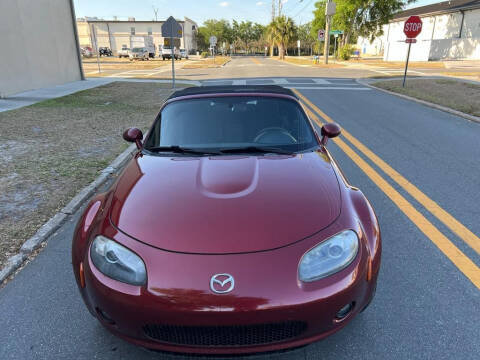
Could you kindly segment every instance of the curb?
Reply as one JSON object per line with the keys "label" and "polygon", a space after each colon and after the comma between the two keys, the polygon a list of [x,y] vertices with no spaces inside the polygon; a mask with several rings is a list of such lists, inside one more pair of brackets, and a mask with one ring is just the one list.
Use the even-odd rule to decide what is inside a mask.
{"label": "curb", "polygon": [[[377,87],[366,82],[360,79],[356,79],[357,82],[362,85],[396,96],[405,99],[418,103],[428,106],[432,108],[452,114],[466,119],[475,122],[480,123],[480,117],[478,117],[468,114],[440,105],[408,96]],[[385,81],[383,79],[378,81]]]}
{"label": "curb", "polygon": [[8,258],[5,266],[0,271],[0,285],[21,266],[26,258],[44,242],[73,214],[80,208],[83,203],[91,197],[96,190],[108,180],[109,176],[118,172],[130,159],[136,148],[136,144],[131,144],[128,148],[115,158],[111,164],[101,171],[101,173],[95,180],[80,191],[69,203],[50,219],[30,238],[24,242],[20,249],[19,253]]}

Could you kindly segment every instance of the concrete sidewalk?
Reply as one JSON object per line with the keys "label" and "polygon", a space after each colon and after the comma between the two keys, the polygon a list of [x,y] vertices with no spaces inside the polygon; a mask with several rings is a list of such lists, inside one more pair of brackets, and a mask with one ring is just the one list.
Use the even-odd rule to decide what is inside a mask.
{"label": "concrete sidewalk", "polygon": [[[0,98],[0,112],[16,109],[49,99],[65,96],[76,92],[119,81],[132,82],[146,82],[167,83],[171,83],[171,80],[157,79],[143,79],[121,78],[123,77],[113,78],[99,77],[97,78],[87,78],[87,80],[81,81],[77,81],[61,85],[24,92],[5,98]],[[198,86],[202,85],[200,81],[192,80],[177,79],[176,82],[178,85],[183,84]]]}
{"label": "concrete sidewalk", "polygon": [[0,112],[16,109],[36,103],[45,100],[59,97],[71,94],[80,91],[106,84],[114,81],[118,81],[118,79],[104,78],[95,78],[81,81],[77,81],[51,87],[43,88],[35,90],[32,90],[20,93],[4,98],[0,98]]}

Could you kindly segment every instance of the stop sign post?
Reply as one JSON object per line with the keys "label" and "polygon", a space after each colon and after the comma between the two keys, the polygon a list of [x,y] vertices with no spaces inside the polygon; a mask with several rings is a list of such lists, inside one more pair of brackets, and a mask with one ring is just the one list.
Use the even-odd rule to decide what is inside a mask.
{"label": "stop sign post", "polygon": [[408,50],[407,55],[404,75],[403,82],[403,87],[405,87],[405,84],[408,66],[411,47],[411,44],[416,42],[416,38],[420,33],[422,29],[423,24],[419,16],[410,16],[406,21],[404,25],[404,32],[407,38],[405,42],[408,43]]}

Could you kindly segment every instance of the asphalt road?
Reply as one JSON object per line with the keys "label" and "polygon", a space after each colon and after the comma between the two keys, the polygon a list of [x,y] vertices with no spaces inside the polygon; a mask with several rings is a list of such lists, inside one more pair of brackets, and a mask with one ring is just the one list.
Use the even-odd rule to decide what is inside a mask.
{"label": "asphalt road", "polygon": [[[320,342],[288,352],[253,355],[250,359],[478,359],[480,352],[480,291],[475,279],[479,271],[480,255],[467,244],[464,233],[459,236],[447,227],[444,215],[437,217],[427,210],[426,202],[416,199],[355,147],[350,137],[341,136],[342,142],[330,142],[328,147],[352,184],[361,188],[373,205],[379,218],[383,239],[383,257],[376,298],[368,309],[338,333]],[[379,91],[367,89],[348,78],[314,78],[295,66],[275,68],[266,60],[263,66],[247,58],[239,60],[235,76],[226,72],[223,78],[255,77],[245,83],[278,83],[296,88],[319,110],[338,123],[350,134],[474,234],[480,235],[480,125]],[[42,359],[63,358],[90,359],[182,359],[183,356],[150,352],[131,345],[110,335],[86,310],[76,288],[70,264],[70,242],[77,214],[50,238],[45,249],[0,291],[0,359]],[[443,237],[459,251],[451,261],[452,247],[444,247]],[[440,232],[435,236],[425,229],[428,222]],[[396,191],[411,207],[396,201]],[[372,173],[372,169],[391,187],[385,186]],[[223,80],[219,83],[233,83],[234,80]],[[370,166],[370,171],[355,154]],[[355,152],[346,151],[345,143]],[[461,266],[470,261],[475,266]]]}
{"label": "asphalt road", "polygon": [[[404,69],[403,65],[384,64],[377,62],[357,62],[353,60],[343,65],[338,65],[331,59],[328,67],[314,67],[310,65],[297,65],[261,56],[254,57],[234,56],[231,62],[220,68],[207,68],[189,69],[184,66],[191,65],[194,61],[185,59],[175,62],[175,72],[178,79],[203,80],[215,78],[241,78],[246,76],[250,77],[273,76],[284,76],[293,70],[294,76],[353,78],[380,76],[403,76]],[[153,79],[157,78],[166,79],[171,78],[171,63],[167,61],[160,61],[143,63],[120,61],[115,64],[116,69],[111,69],[112,59],[108,59],[105,63],[101,63],[102,70],[101,76],[117,78],[144,78]],[[449,62],[446,68],[440,67],[436,64],[431,66],[425,65],[419,67],[414,64],[410,66],[408,74],[412,76],[434,76],[457,73],[466,75],[466,73],[479,74],[480,66],[477,62]],[[84,70],[86,75],[95,77],[99,75],[97,64],[89,61],[84,63]],[[151,69],[135,69],[136,65],[152,67]]]}

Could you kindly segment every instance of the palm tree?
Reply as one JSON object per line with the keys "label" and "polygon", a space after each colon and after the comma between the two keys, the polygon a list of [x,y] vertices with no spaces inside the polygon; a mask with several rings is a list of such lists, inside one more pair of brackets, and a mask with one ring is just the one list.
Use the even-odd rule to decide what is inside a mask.
{"label": "palm tree", "polygon": [[289,17],[283,15],[275,18],[268,26],[267,30],[268,38],[272,40],[277,44],[279,52],[279,58],[283,60],[284,58],[285,48],[288,44],[292,38],[296,37],[296,27],[293,20]]}

